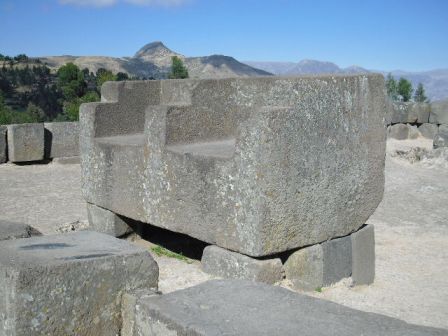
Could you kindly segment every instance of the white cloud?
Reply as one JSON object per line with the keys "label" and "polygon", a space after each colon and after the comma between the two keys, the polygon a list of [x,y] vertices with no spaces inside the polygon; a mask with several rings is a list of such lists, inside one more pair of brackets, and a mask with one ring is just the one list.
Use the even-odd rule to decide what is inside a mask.
{"label": "white cloud", "polygon": [[97,7],[105,7],[114,5],[119,2],[123,2],[139,6],[155,6],[172,7],[179,6],[186,3],[189,0],[59,0],[60,3],[66,5],[88,6]]}

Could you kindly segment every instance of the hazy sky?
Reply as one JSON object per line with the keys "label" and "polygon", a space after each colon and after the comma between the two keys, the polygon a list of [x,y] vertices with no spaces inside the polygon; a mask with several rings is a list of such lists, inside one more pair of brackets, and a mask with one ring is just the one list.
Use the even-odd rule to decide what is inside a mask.
{"label": "hazy sky", "polygon": [[187,56],[200,56],[214,54],[230,55],[240,60],[275,61],[298,61],[302,59],[314,59],[334,62],[341,66],[358,65],[371,69],[393,70],[400,69],[415,71],[439,68],[448,68],[448,0],[359,0],[353,1],[229,0],[0,0],[0,53],[13,56],[20,53],[35,56],[70,54],[77,55],[131,56],[144,44],[157,40],[163,41],[169,48]]}

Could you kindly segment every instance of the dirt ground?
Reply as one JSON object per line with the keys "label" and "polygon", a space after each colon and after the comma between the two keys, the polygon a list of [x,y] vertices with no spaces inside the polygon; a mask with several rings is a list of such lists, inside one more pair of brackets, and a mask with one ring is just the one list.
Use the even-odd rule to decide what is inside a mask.
{"label": "dirt ground", "polygon": [[[401,155],[396,155],[397,150],[408,150],[413,147],[431,148],[431,141],[421,139],[409,141],[389,140],[386,164],[386,181],[384,199],[367,223],[375,224],[376,244],[376,278],[374,284],[368,286],[350,287],[349,281],[343,281],[331,287],[323,288],[322,293],[312,292],[306,294],[329,300],[361,310],[379,313],[399,318],[411,323],[444,328],[448,328],[448,213],[448,162],[442,159],[424,160],[412,163]],[[55,164],[18,166],[4,163],[0,168],[0,219],[26,223],[46,234],[69,230],[70,228],[81,229],[86,226],[86,209],[80,191],[80,165],[61,165]],[[160,290],[165,293],[198,284],[211,278],[201,270],[199,260],[186,261],[155,255],[152,250],[153,244],[133,235],[128,239],[139,245],[147,247],[155,257],[160,267]],[[285,281],[278,285],[289,287]]]}

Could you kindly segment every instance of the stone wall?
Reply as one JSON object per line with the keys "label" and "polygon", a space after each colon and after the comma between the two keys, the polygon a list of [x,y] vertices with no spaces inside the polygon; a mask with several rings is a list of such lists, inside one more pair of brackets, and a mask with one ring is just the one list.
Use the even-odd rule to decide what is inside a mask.
{"label": "stone wall", "polygon": [[0,125],[0,163],[11,162],[20,162],[41,161],[47,159],[54,159],[79,157],[79,122],[56,122],[54,123],[42,123],[16,124],[4,126]]}
{"label": "stone wall", "polygon": [[389,102],[388,107],[388,114],[386,118],[387,130],[387,134],[389,138],[393,138],[398,140],[413,139],[421,137],[435,140],[434,144],[439,147],[444,146],[448,143],[448,138],[446,132],[448,121],[448,102],[423,103],[407,102]]}

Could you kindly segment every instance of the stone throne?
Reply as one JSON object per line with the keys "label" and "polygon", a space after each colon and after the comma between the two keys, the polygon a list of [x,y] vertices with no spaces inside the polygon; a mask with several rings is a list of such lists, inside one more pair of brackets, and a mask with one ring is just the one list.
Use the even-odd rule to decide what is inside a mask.
{"label": "stone throne", "polygon": [[252,257],[264,257],[348,235],[363,226],[382,199],[384,183],[385,134],[384,127],[385,103],[384,80],[380,74],[346,76],[234,78],[202,80],[198,79],[150,81],[109,82],[102,85],[102,102],[82,105],[80,111],[82,183],[84,197],[89,204],[91,224],[94,228],[118,236],[126,231],[118,218],[103,219],[109,212],[190,236],[211,244]]}

